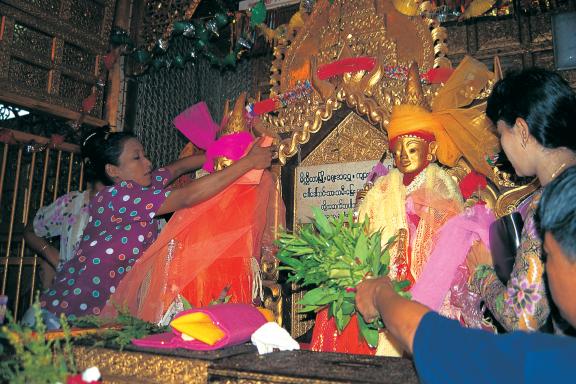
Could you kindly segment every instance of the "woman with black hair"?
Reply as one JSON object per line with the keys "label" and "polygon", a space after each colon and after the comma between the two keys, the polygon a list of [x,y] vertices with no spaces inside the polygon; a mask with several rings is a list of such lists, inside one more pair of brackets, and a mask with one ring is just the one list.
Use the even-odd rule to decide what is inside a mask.
{"label": "woman with black hair", "polygon": [[[576,120],[576,96],[568,84],[556,73],[540,69],[530,69],[508,75],[496,84],[488,100],[486,114],[496,126],[504,152],[519,176],[537,177],[541,185],[545,186],[570,166],[576,164],[576,133],[573,125]],[[550,314],[550,308],[546,296],[544,280],[544,266],[541,255],[542,242],[534,226],[534,215],[542,190],[538,190],[532,196],[528,206],[519,249],[517,251],[511,276],[506,286],[499,280],[493,267],[491,254],[486,248],[478,246],[468,255],[468,267],[474,273],[470,284],[477,291],[498,322],[507,330],[537,330],[545,324]]]}
{"label": "woman with black hair", "polygon": [[[514,332],[502,335],[495,335],[484,331],[461,327],[457,321],[444,318],[420,303],[400,297],[394,290],[388,278],[366,280],[357,286],[356,307],[368,323],[380,317],[388,330],[413,357],[420,381],[424,383],[526,383],[569,382],[573,376],[574,357],[576,353],[576,340],[571,337],[538,333]],[[576,303],[573,298],[576,285],[576,167],[568,168],[563,171],[544,188],[535,217],[538,234],[543,240],[547,275],[551,296],[563,316],[572,326],[576,326]]]}
{"label": "woman with black hair", "polygon": [[40,299],[42,307],[52,314],[64,314],[71,318],[86,315],[99,315],[102,308],[125,274],[130,271],[138,258],[154,241],[159,232],[155,217],[203,202],[220,192],[249,170],[267,168],[272,160],[271,148],[262,148],[258,140],[247,155],[223,170],[191,182],[184,187],[173,190],[167,186],[182,174],[201,167],[205,160],[205,155],[190,156],[152,172],[152,163],[147,159],[141,143],[130,133],[109,133],[97,130],[84,141],[83,150],[87,159],[86,168],[107,185],[91,201],[89,207],[90,218],[74,258],[63,266],[51,289],[43,294]]}

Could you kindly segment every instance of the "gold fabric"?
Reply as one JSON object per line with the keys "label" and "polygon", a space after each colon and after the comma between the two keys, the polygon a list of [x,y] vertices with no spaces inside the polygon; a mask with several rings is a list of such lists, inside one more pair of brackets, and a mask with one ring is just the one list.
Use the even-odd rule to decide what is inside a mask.
{"label": "gold fabric", "polygon": [[[485,175],[491,175],[492,170],[486,159],[500,150],[500,144],[492,124],[485,114],[486,102],[469,107],[479,97],[490,81],[494,79],[494,74],[482,63],[466,55],[444,86],[439,90],[432,103],[432,113],[444,129],[447,135],[455,145],[460,154],[455,160],[462,156],[468,160],[473,169]],[[450,166],[455,165],[455,161],[443,164]]]}
{"label": "gold fabric", "polygon": [[438,144],[437,156],[439,162],[452,168],[461,157],[467,158],[474,170],[488,176],[492,173],[491,167],[485,159],[500,150],[499,141],[494,131],[492,124],[485,114],[486,103],[470,106],[480,95],[494,77],[484,64],[470,57],[466,56],[450,77],[446,84],[439,90],[432,103],[432,112],[428,112],[424,107],[413,105],[399,105],[394,108],[388,128],[389,139],[419,131],[423,131],[434,135]]}

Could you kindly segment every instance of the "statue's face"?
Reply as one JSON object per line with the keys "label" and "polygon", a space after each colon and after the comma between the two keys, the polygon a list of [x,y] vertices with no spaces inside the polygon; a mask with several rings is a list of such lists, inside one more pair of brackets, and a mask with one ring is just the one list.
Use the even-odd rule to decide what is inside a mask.
{"label": "statue's face", "polygon": [[435,142],[429,143],[420,138],[405,136],[397,139],[393,148],[391,148],[396,166],[400,172],[407,174],[420,172],[428,164],[427,157],[431,149],[433,143],[435,147]]}
{"label": "statue's face", "polygon": [[233,162],[234,161],[224,156],[220,157],[215,158],[215,162],[214,167],[215,171],[219,171],[229,166],[233,163]]}

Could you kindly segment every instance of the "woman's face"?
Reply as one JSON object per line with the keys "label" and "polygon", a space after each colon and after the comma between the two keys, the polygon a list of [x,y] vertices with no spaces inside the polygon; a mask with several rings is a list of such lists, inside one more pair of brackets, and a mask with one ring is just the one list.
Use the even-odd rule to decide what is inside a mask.
{"label": "woman's face", "polygon": [[130,138],[124,142],[122,153],[119,157],[119,162],[118,166],[107,164],[107,170],[110,175],[115,181],[126,180],[126,181],[131,180],[143,186],[150,186],[151,180],[152,163],[146,158],[142,144],[135,138]]}
{"label": "woman's face", "polygon": [[502,120],[497,121],[497,130],[499,135],[502,148],[514,168],[517,175],[520,176],[532,176],[536,173],[531,170],[530,163],[530,159],[524,145],[522,145],[523,139],[521,130],[524,129],[516,124],[512,127]]}

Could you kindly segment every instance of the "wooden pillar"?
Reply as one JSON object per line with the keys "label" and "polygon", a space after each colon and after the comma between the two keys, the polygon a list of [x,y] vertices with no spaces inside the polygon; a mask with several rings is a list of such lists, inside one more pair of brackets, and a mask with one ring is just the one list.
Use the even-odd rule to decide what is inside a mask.
{"label": "wooden pillar", "polygon": [[[107,89],[104,118],[114,131],[122,130],[122,125],[117,127],[118,116],[123,114],[120,108],[125,108],[124,104],[120,102],[122,87],[123,76],[121,63],[124,58],[120,57],[109,71],[107,82]],[[113,24],[114,28],[120,28],[129,32],[132,18],[132,0],[117,0],[116,4],[114,22]]]}

